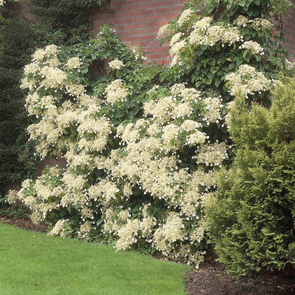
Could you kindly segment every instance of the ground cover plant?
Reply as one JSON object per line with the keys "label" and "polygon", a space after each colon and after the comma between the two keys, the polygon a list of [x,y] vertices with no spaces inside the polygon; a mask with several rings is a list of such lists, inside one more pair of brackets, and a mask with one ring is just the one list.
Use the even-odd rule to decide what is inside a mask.
{"label": "ground cover plant", "polygon": [[36,232],[20,230],[9,225],[0,224],[1,246],[0,266],[1,270],[0,290],[1,294],[96,294],[104,295],[115,294],[142,294],[144,289],[144,294],[173,294],[177,295],[184,294],[184,285],[183,274],[188,270],[188,266],[156,260],[151,257],[142,256],[134,252],[115,252],[113,248],[102,245],[91,244],[70,239],[63,239],[59,237],[52,237]]}
{"label": "ground cover plant", "polygon": [[[243,95],[249,107],[251,100],[268,106],[272,99],[272,89],[281,72],[292,75],[284,60],[287,54],[282,45],[283,37],[279,14],[285,13],[290,6],[290,1],[210,1],[189,1],[182,13],[172,22],[160,29],[160,35],[170,42],[171,66],[166,68],[152,64],[144,65],[142,51],[137,47],[128,47],[121,43],[111,26],[102,26],[95,39],[69,46],[57,46],[53,44],[36,50],[30,63],[25,66],[22,87],[29,91],[26,101],[27,112],[38,120],[29,126],[30,139],[36,141],[36,152],[42,157],[49,155],[66,158],[67,166],[63,168],[48,167],[37,180],[25,179],[19,192],[11,191],[8,197],[9,203],[20,199],[33,211],[31,218],[35,223],[47,221],[51,226],[50,234],[110,242],[114,242],[117,250],[137,249],[146,253],[160,253],[168,258],[199,266],[207,249],[205,203],[212,198],[216,189],[215,172],[232,161],[231,140],[228,133],[228,113],[235,95]],[[275,32],[271,19],[271,13],[278,26]]]}

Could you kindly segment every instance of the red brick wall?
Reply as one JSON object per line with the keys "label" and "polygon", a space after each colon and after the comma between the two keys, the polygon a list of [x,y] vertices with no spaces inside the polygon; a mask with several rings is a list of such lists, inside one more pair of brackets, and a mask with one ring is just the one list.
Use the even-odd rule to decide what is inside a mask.
{"label": "red brick wall", "polygon": [[187,0],[147,0],[143,1],[139,0],[111,0],[110,6],[105,11],[92,11],[94,24],[94,28],[93,32],[96,32],[99,26],[105,23],[115,25],[116,30],[121,36],[121,40],[125,43],[131,43],[134,45],[139,45],[146,51],[145,55],[149,60],[153,60],[160,64],[167,64],[168,60],[168,45],[164,46],[160,46],[156,39],[160,27],[176,17],[181,11]]}
{"label": "red brick wall", "polygon": [[[284,18],[283,20],[284,24],[284,28],[287,32],[286,36],[288,43],[287,45],[286,43],[286,48],[292,53],[290,54],[295,54],[295,6],[290,10],[289,15],[289,16]],[[295,57],[290,55],[290,59],[293,61],[295,61]],[[295,0],[289,0],[294,4],[295,4]]]}
{"label": "red brick wall", "polygon": [[[111,4],[106,9],[101,11],[97,10],[92,10],[92,19],[94,23],[94,28],[92,32],[96,32],[99,26],[106,23],[114,25],[117,31],[121,36],[121,40],[126,44],[131,43],[134,45],[141,45],[146,52],[145,55],[149,61],[153,60],[160,64],[166,64],[169,62],[168,45],[159,45],[156,39],[158,31],[160,27],[176,17],[181,11],[187,0],[111,0]],[[284,18],[284,27],[288,32],[287,36],[288,44],[285,46],[295,55],[295,8],[292,8],[289,13],[289,16]],[[27,4],[28,0],[24,0],[16,5],[18,13],[26,16],[31,19],[35,16],[30,13]],[[289,56],[294,61],[295,57]],[[292,2],[295,4],[295,0],[289,0]]]}

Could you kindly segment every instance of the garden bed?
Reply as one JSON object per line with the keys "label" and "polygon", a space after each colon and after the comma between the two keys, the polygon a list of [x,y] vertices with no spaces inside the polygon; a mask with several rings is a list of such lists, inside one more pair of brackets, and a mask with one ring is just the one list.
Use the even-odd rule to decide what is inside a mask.
{"label": "garden bed", "polygon": [[194,295],[204,294],[229,295],[286,295],[295,294],[295,269],[287,269],[279,273],[274,273],[266,272],[255,278],[244,279],[237,280],[228,276],[223,265],[213,262],[206,265],[204,265],[198,270],[193,271],[188,274],[186,278],[187,285],[186,289],[189,294]]}

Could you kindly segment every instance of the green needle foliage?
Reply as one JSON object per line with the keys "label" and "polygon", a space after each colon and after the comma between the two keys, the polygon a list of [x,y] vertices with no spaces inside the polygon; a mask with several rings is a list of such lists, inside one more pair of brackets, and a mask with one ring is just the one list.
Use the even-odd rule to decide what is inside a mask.
{"label": "green needle foliage", "polygon": [[235,152],[236,156],[233,165],[229,171],[223,170],[219,176],[217,196],[209,202],[206,210],[210,235],[216,245],[216,249],[220,261],[226,265],[229,273],[238,276],[248,275],[253,271],[258,271],[262,268],[275,269],[281,269],[288,263],[295,264],[295,235],[294,230],[295,204],[295,79],[287,78],[282,78],[273,92],[274,100],[269,110],[257,104],[252,104],[252,109],[248,111],[244,99],[238,97],[230,114],[230,133],[235,143]]}
{"label": "green needle foliage", "polygon": [[11,226],[0,224],[1,245],[0,268],[1,275],[0,294],[20,295],[35,294],[53,295],[61,294],[130,295],[144,294],[149,295],[178,295],[185,294],[183,273],[189,270],[188,266],[156,260],[150,257],[142,256],[134,252],[116,252],[110,247],[54,237],[38,233],[20,230]]}

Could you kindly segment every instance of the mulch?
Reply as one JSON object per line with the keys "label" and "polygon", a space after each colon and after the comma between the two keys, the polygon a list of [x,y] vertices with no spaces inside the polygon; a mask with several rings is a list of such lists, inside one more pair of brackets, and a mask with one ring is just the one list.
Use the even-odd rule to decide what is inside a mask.
{"label": "mulch", "polygon": [[216,262],[214,262],[209,264],[201,266],[199,270],[195,270],[189,273],[186,278],[186,291],[192,295],[201,295],[205,294],[216,295],[290,295],[295,294],[295,269],[289,268],[284,271],[278,272],[265,272],[260,274],[258,278],[239,279],[239,280],[232,278],[227,274],[224,266]]}
{"label": "mulch", "polygon": [[[200,269],[190,271],[186,276],[186,292],[191,295],[201,295],[205,294],[214,295],[290,295],[295,294],[295,268],[291,266],[280,272],[264,272],[259,274],[256,278],[240,279],[236,279],[229,276],[226,272],[225,267],[212,259],[201,265]],[[38,225],[34,225],[31,220],[25,219],[15,219],[12,217],[9,218],[0,216],[0,223],[10,224],[16,227],[26,230],[31,230],[45,233],[48,231],[46,223],[42,223]]]}
{"label": "mulch", "polygon": [[31,230],[45,233],[46,231],[47,233],[47,227],[48,227],[46,223],[41,223],[38,225],[33,224],[31,220],[29,219],[16,219],[12,217],[4,217],[0,216],[0,223],[2,223],[9,224],[22,229],[27,230]]}

